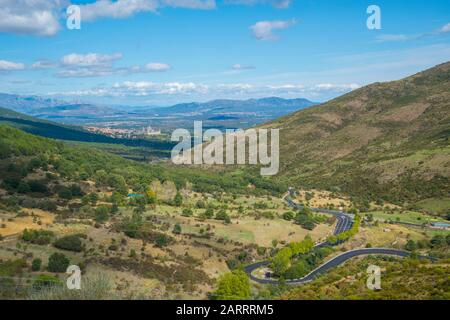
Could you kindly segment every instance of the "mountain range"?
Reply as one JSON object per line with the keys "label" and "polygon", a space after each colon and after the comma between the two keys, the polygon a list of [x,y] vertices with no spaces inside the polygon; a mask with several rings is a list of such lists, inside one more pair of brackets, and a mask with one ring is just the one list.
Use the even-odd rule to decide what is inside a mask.
{"label": "mountain range", "polygon": [[167,107],[119,107],[85,103],[71,103],[55,99],[44,98],[37,96],[25,96],[6,94],[0,94],[0,107],[6,108],[42,119],[47,119],[65,123],[81,125],[95,125],[99,124],[121,126],[133,126],[140,127],[149,125],[165,129],[172,129],[180,127],[190,127],[194,121],[205,121],[207,126],[220,128],[227,127],[248,127],[259,124],[316,104],[306,99],[285,99],[273,97],[260,99],[238,100],[216,100],[204,103],[185,103]]}

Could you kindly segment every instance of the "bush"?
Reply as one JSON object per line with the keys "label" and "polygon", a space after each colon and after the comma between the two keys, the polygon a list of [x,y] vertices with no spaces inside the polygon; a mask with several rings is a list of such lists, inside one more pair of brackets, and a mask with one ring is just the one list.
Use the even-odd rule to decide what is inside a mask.
{"label": "bush", "polygon": [[96,222],[101,223],[106,222],[109,218],[109,208],[105,206],[100,206],[96,208],[95,213],[95,220]]}
{"label": "bush", "polygon": [[288,211],[288,212],[283,213],[282,218],[289,221],[290,219],[291,221],[294,217],[294,213],[292,211]]}
{"label": "bush", "polygon": [[60,191],[59,189],[58,195],[60,198],[68,200],[72,199],[73,196],[72,193],[71,189],[67,187],[62,187]]}
{"label": "bush", "polygon": [[81,239],[81,235],[77,234],[75,235],[70,235],[62,237],[55,241],[54,246],[59,249],[77,252],[81,252],[83,248],[83,245]]}
{"label": "bush", "polygon": [[175,196],[173,201],[174,205],[178,207],[182,205],[183,199],[180,193],[178,191],[177,194]]}
{"label": "bush", "polygon": [[204,201],[202,200],[198,200],[196,203],[196,208],[202,209],[206,208],[206,205]]}
{"label": "bush", "polygon": [[35,272],[40,271],[42,263],[42,260],[38,258],[37,258],[32,261],[31,270]]}
{"label": "bush", "polygon": [[167,245],[171,242],[171,238],[164,234],[160,234],[156,236],[155,241],[155,245],[158,247],[163,247]]}
{"label": "bush", "polygon": [[57,278],[53,276],[49,275],[39,275],[39,276],[35,278],[32,285],[33,289],[39,291],[45,289],[54,288],[52,287],[62,286],[62,281]]}
{"label": "bush", "polygon": [[416,243],[412,240],[408,240],[405,246],[405,249],[409,251],[413,251],[417,249],[417,247]]}
{"label": "bush", "polygon": [[172,232],[175,234],[181,234],[182,230],[181,226],[178,222],[177,224],[175,224]]}
{"label": "bush", "polygon": [[45,183],[45,182],[38,180],[29,180],[28,183],[30,190],[30,192],[43,193],[48,193],[48,189]]}
{"label": "bush", "polygon": [[23,272],[23,269],[27,267],[27,264],[25,259],[18,259],[16,260],[11,260],[1,261],[0,259],[0,278],[1,276],[12,277],[21,276]]}
{"label": "bush", "polygon": [[245,272],[238,270],[233,271],[233,272],[222,275],[219,279],[218,283],[218,287],[214,294],[212,298],[218,300],[245,300],[250,299],[251,295],[251,291],[249,279]]}
{"label": "bush", "polygon": [[299,260],[294,264],[285,272],[284,277],[287,279],[297,279],[301,278],[306,275],[310,271],[310,267],[305,261],[301,260]]}
{"label": "bush", "polygon": [[51,231],[42,230],[24,229],[23,233],[21,237],[23,241],[28,242],[39,245],[45,245],[49,244],[54,236],[54,233]]}
{"label": "bush", "polygon": [[204,215],[206,219],[210,219],[214,217],[214,212],[213,208],[210,207],[206,209],[204,213]]}
{"label": "bush", "polygon": [[226,223],[231,223],[231,220],[229,216],[226,212],[226,211],[222,209],[218,212],[217,213],[215,219],[218,220],[222,220]]}
{"label": "bush", "polygon": [[193,211],[190,209],[186,208],[182,210],[182,216],[189,217],[193,215]]}
{"label": "bush", "polygon": [[441,235],[435,235],[430,241],[430,243],[433,248],[438,247],[444,246],[447,243],[445,237]]}
{"label": "bush", "polygon": [[48,266],[48,271],[50,272],[61,273],[66,272],[67,269],[70,263],[69,259],[63,254],[61,253],[54,253],[49,257]]}
{"label": "bush", "polygon": [[295,218],[297,224],[301,225],[303,229],[312,230],[314,229],[316,225],[314,222],[314,220],[308,208],[303,208],[301,212],[299,212]]}

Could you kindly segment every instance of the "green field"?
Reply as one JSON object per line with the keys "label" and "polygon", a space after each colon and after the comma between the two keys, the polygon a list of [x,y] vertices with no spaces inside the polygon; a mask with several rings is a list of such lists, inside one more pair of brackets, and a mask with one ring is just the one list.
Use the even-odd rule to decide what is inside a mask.
{"label": "green field", "polygon": [[399,222],[410,223],[420,225],[424,223],[433,222],[449,222],[444,219],[437,217],[432,217],[423,213],[412,211],[406,211],[402,213],[398,212],[394,213],[389,213],[381,211],[375,211],[369,213],[374,215],[374,219],[386,221],[391,220],[395,222]]}
{"label": "green field", "polygon": [[415,204],[419,207],[428,211],[430,211],[437,214],[444,214],[450,212],[450,199],[448,198],[432,198],[424,200],[423,200]]}

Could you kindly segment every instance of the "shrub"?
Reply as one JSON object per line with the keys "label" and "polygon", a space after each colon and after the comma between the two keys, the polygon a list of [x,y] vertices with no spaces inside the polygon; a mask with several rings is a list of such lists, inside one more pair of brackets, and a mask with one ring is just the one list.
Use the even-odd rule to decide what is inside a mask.
{"label": "shrub", "polygon": [[42,260],[38,258],[37,258],[32,261],[31,270],[35,272],[40,271],[42,263]]}
{"label": "shrub", "polygon": [[61,253],[54,253],[49,257],[48,266],[48,271],[51,272],[59,273],[66,272],[67,269],[70,263],[69,259],[63,254]]}
{"label": "shrub", "polygon": [[95,213],[95,221],[99,223],[102,223],[108,220],[109,218],[109,208],[105,206],[100,206],[96,208]]}
{"label": "shrub", "polygon": [[22,240],[26,242],[28,242],[39,245],[45,245],[49,244],[54,236],[54,234],[52,231],[42,230],[24,229],[22,236]]}
{"label": "shrub", "polygon": [[16,259],[18,260],[14,260],[0,261],[0,276],[13,277],[22,275],[23,271],[24,268],[28,266],[25,259]]}
{"label": "shrub", "polygon": [[416,243],[412,240],[408,240],[405,246],[405,249],[409,251],[413,251],[417,249],[417,247]]}
{"label": "shrub", "polygon": [[283,213],[282,218],[289,221],[290,219],[291,221],[294,217],[294,213],[292,211],[288,211],[288,212]]}
{"label": "shrub", "polygon": [[58,196],[63,199],[69,200],[73,197],[71,189],[67,187],[62,187],[60,191],[58,192]]}
{"label": "shrub", "polygon": [[284,277],[287,279],[298,279],[306,275],[310,271],[310,267],[305,261],[301,260],[300,260],[295,263],[285,272]]}
{"label": "shrub", "polygon": [[160,234],[156,236],[155,241],[155,245],[158,247],[163,247],[169,244],[171,240],[171,238],[164,234]]}
{"label": "shrub", "polygon": [[64,250],[72,251],[77,252],[81,252],[83,248],[83,245],[81,239],[81,235],[77,234],[75,235],[70,235],[62,237],[55,241],[54,246],[57,248]]}
{"label": "shrub", "polygon": [[186,208],[182,210],[182,216],[188,217],[193,215],[193,211],[190,209]]}
{"label": "shrub", "polygon": [[196,203],[196,207],[200,209],[202,209],[206,208],[206,205],[204,201],[202,200],[198,200]]}
{"label": "shrub", "polygon": [[180,193],[178,191],[174,198],[173,202],[175,206],[179,206],[178,207],[182,205],[183,199]]}
{"label": "shrub", "polygon": [[229,216],[226,212],[225,210],[221,209],[221,210],[217,212],[215,219],[218,220],[222,220],[226,223],[231,223],[231,220]]}
{"label": "shrub", "polygon": [[35,278],[32,285],[33,289],[39,291],[45,289],[54,288],[52,287],[62,286],[62,281],[57,278],[53,276],[49,275],[39,275],[39,276]]}
{"label": "shrub", "polygon": [[182,230],[181,226],[178,222],[177,224],[175,224],[172,232],[175,234],[181,234]]}
{"label": "shrub", "polygon": [[214,217],[214,212],[213,208],[210,207],[206,209],[204,213],[204,216],[208,219],[210,219]]}
{"label": "shrub", "polygon": [[222,275],[219,279],[218,283],[218,287],[213,296],[214,299],[219,300],[244,300],[249,299],[251,295],[251,291],[249,279],[245,272],[238,270],[233,271],[233,272]]}

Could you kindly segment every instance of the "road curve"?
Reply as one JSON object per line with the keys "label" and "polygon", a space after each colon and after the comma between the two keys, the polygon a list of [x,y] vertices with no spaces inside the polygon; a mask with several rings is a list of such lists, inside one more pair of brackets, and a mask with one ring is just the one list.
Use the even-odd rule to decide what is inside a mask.
{"label": "road curve", "polygon": [[[340,255],[335,257],[316,268],[303,278],[292,280],[286,280],[286,284],[299,285],[310,282],[318,275],[332,268],[337,266],[354,257],[362,255],[370,255],[374,254],[381,255],[393,255],[403,257],[409,256],[409,253],[405,251],[387,248],[365,248],[363,249],[359,249],[348,251]],[[327,209],[311,208],[311,211],[325,213],[333,215],[337,218],[337,223],[333,233],[335,236],[350,229],[353,223],[353,219],[347,214],[345,212]],[[279,280],[269,279],[261,279],[252,275],[252,272],[256,269],[270,265],[270,261],[262,261],[247,266],[243,269],[253,281],[263,284],[277,284]],[[283,198],[289,206],[295,209],[301,209],[304,207],[294,202],[289,196],[284,196]],[[316,247],[322,247],[328,245],[324,242],[316,245]]]}
{"label": "road curve", "polygon": [[[392,255],[402,257],[408,257],[411,253],[401,250],[394,249],[388,248],[365,248],[363,249],[357,249],[345,252],[333,258],[316,268],[303,278],[291,280],[286,280],[286,283],[292,285],[299,285],[304,284],[310,282],[319,275],[325,272],[330,269],[335,267],[354,257],[358,256],[367,255]],[[253,281],[263,284],[277,284],[279,280],[271,279],[261,279],[256,277],[252,275],[252,272],[258,268],[267,266],[271,263],[268,261],[265,261],[257,263],[248,266],[244,268],[245,271]]]}
{"label": "road curve", "polygon": [[[329,214],[335,216],[337,220],[336,226],[333,232],[334,236],[344,232],[352,228],[353,221],[352,217],[345,212],[341,211],[327,209],[315,208],[310,208],[311,212],[324,213]],[[294,202],[289,196],[284,196],[283,198],[286,203],[291,207],[299,210],[303,208],[303,206]]]}

